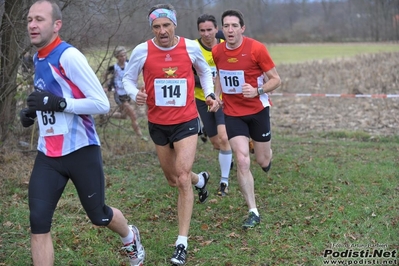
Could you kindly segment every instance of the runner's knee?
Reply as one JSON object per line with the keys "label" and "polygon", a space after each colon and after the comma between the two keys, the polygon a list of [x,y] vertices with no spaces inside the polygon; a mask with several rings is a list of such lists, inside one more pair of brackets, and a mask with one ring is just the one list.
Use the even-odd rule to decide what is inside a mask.
{"label": "runner's knee", "polygon": [[34,199],[30,198],[29,201],[30,217],[30,221],[31,233],[36,234],[42,234],[50,232],[52,220],[53,215],[55,207],[51,204],[43,201],[44,200]]}
{"label": "runner's knee", "polygon": [[87,213],[87,215],[93,224],[97,226],[107,226],[111,221],[113,216],[113,212],[111,208],[109,206],[105,205],[101,207],[97,207],[96,209],[85,212]]}

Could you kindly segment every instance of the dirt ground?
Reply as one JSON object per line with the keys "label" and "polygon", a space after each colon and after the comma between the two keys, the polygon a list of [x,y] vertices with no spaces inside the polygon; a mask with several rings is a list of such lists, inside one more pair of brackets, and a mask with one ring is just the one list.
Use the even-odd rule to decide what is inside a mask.
{"label": "dirt ground", "polygon": [[[393,95],[399,95],[399,53],[384,53],[375,55],[362,55],[347,59],[325,60],[300,64],[276,66],[282,80],[282,86],[276,92],[275,96],[271,95],[273,105],[271,109],[272,123],[272,128],[283,129],[291,133],[304,133],[312,131],[328,131],[339,130],[362,131],[368,133],[373,136],[380,135],[386,136],[399,134],[399,98],[367,98],[329,97],[301,97],[297,94],[303,93],[320,94],[355,94],[372,95],[376,94]],[[277,93],[287,93],[294,94],[294,96],[279,96]]]}

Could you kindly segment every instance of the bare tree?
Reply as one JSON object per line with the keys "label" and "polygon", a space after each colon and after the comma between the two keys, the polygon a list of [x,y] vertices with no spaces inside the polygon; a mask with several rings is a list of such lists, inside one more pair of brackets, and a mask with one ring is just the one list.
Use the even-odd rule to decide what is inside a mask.
{"label": "bare tree", "polygon": [[31,0],[21,0],[17,1],[11,0],[5,0],[4,3],[1,24],[0,36],[1,40],[0,47],[0,112],[0,144],[4,142],[10,130],[10,125],[12,125],[15,118],[16,101],[15,97],[17,92],[17,71],[20,65],[21,58],[25,51],[27,51],[25,27],[26,27],[25,19],[20,19],[26,17],[28,8],[32,2]]}
{"label": "bare tree", "polygon": [[[119,44],[123,40],[123,36],[135,34],[143,31],[134,26],[126,27],[134,18],[134,13],[143,11],[141,8],[149,5],[151,1],[139,1],[75,0],[60,0],[59,4],[63,12],[63,26],[60,33],[62,39],[69,42],[82,51],[88,54],[93,48],[101,49],[105,47],[105,54],[96,52],[101,56],[99,60],[92,64],[95,71],[99,71],[103,65],[110,59],[114,47]],[[31,49],[27,36],[26,24],[26,18],[28,11],[34,0],[4,0],[0,6],[0,13],[2,17],[1,23],[0,40],[0,114],[0,145],[4,144],[10,131],[13,127],[16,116],[17,94],[22,101],[29,92],[18,84],[17,80],[21,79],[18,72],[22,61],[23,55]],[[121,30],[129,30],[127,34]],[[128,40],[130,42],[128,46],[133,42]]]}
{"label": "bare tree", "polygon": [[325,22],[328,22],[330,19],[332,15],[333,10],[335,6],[335,3],[336,1],[321,0],[322,7],[323,11],[324,17]]}

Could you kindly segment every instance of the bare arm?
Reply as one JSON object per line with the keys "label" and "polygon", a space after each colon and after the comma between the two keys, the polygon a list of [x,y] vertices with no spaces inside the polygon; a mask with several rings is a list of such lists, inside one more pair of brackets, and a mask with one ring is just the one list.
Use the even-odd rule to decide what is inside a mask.
{"label": "bare arm", "polygon": [[275,67],[270,70],[266,72],[264,72],[265,80],[268,81],[264,83],[262,87],[264,92],[265,93],[269,93],[273,91],[278,88],[281,84],[281,80],[279,75]]}
{"label": "bare arm", "polygon": [[247,98],[252,98],[265,93],[269,93],[273,91],[278,88],[281,84],[281,80],[279,75],[275,67],[270,70],[266,72],[263,73],[265,82],[261,87],[257,88],[252,87],[250,84],[246,83],[243,86],[243,96]]}
{"label": "bare arm", "polygon": [[222,93],[220,82],[220,79],[219,75],[216,75],[214,83],[214,87],[216,99],[220,99],[220,96]]}

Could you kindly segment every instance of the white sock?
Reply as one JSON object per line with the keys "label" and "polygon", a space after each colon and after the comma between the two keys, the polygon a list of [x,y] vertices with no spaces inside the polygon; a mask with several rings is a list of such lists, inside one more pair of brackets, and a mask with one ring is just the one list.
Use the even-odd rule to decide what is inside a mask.
{"label": "white sock", "polygon": [[198,175],[198,183],[194,185],[199,188],[203,188],[203,187],[205,184],[205,180],[202,174],[198,174],[197,177]]}
{"label": "white sock", "polygon": [[249,210],[249,212],[253,212],[254,213],[259,217],[259,213],[257,209],[258,208],[253,208]]}
{"label": "white sock", "polygon": [[225,183],[228,187],[228,182],[229,178],[227,177],[222,177],[220,181],[220,183]]}
{"label": "white sock", "polygon": [[231,150],[225,151],[220,150],[219,153],[219,158],[218,156],[221,172],[221,178],[222,176],[221,182],[226,183],[226,185],[228,185],[228,181],[232,159],[232,152]]}
{"label": "white sock", "polygon": [[176,248],[179,244],[183,244],[184,245],[186,250],[187,250],[188,246],[188,238],[189,237],[185,236],[178,235],[178,237],[175,244]]}
{"label": "white sock", "polygon": [[132,242],[133,242],[134,235],[132,230],[129,229],[129,234],[125,237],[121,237],[121,239],[124,245],[128,244]]}

